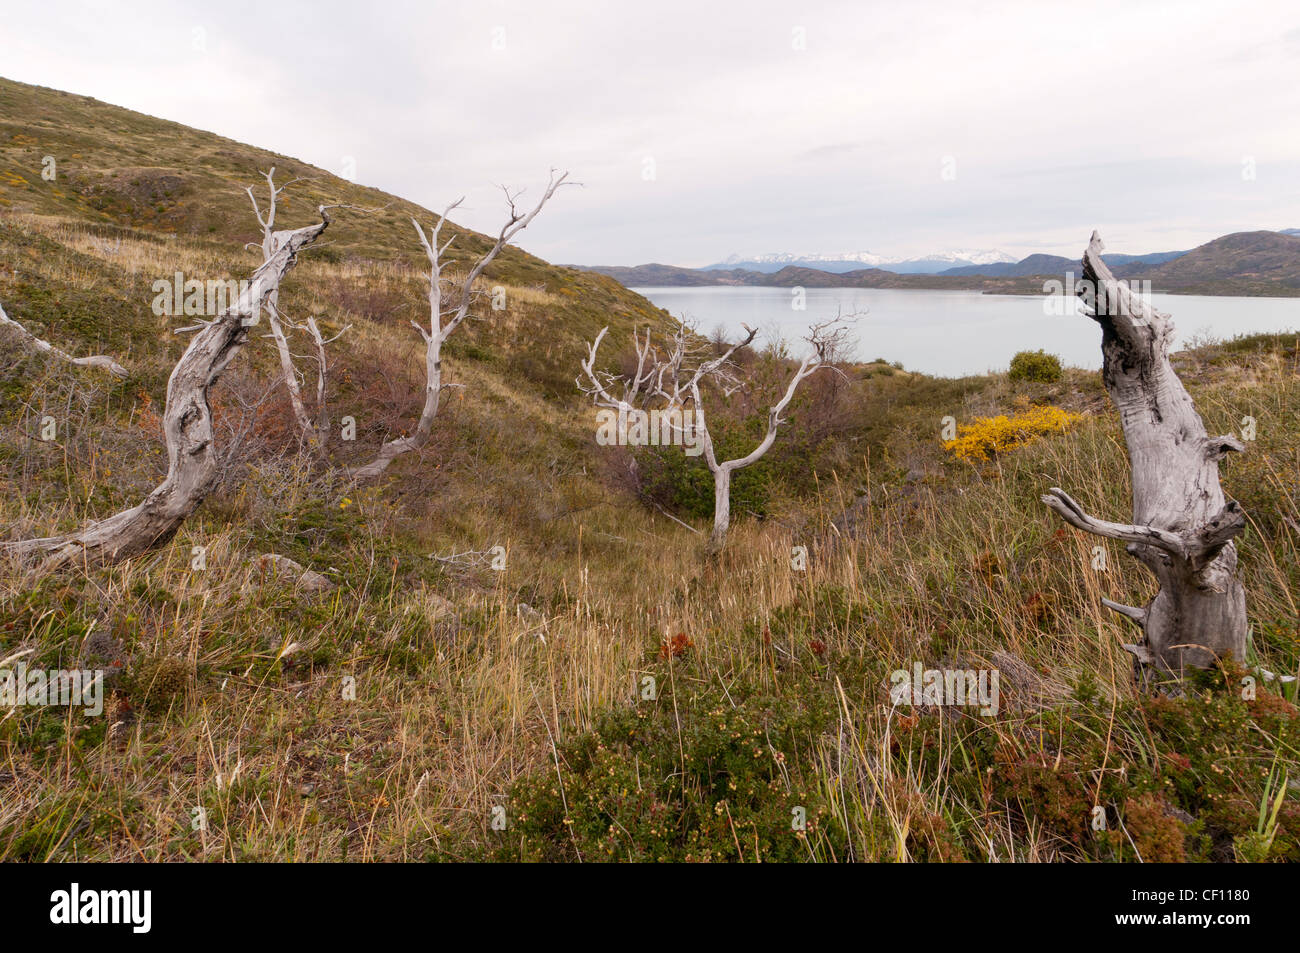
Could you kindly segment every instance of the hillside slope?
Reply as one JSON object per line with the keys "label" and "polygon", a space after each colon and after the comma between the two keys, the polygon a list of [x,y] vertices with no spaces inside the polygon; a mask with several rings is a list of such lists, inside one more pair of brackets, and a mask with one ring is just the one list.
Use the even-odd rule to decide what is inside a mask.
{"label": "hillside slope", "polygon": [[[75,353],[109,352],[133,373],[111,393],[127,409],[145,396],[160,408],[166,374],[189,340],[173,331],[188,321],[154,315],[152,283],[178,272],[201,279],[245,279],[260,260],[260,232],[245,190],[250,185],[266,207],[264,171],[273,166],[283,186],[277,228],[311,223],[319,204],[342,205],[324,243],[308,250],[285,284],[284,306],[300,319],[313,313],[327,335],[352,327],[330,349],[331,370],[327,396],[334,420],[355,416],[358,429],[356,444],[335,446],[347,462],[360,462],[381,443],[414,425],[422,386],[423,344],[409,322],[427,323],[427,266],[410,218],[431,224],[433,214],[403,199],[356,185],[294,159],[79,96],[0,80],[0,304],[29,331]],[[497,314],[484,302],[446,348],[454,405],[448,408],[447,427],[457,426],[455,413],[468,411],[479,420],[460,424],[479,434],[473,445],[517,456],[520,434],[570,447],[589,443],[573,378],[586,344],[605,324],[620,338],[635,326],[662,322],[664,313],[608,278],[556,267],[511,246],[481,278],[482,291],[503,287],[507,307]],[[273,349],[255,337],[234,367],[232,383],[274,380]],[[490,245],[486,237],[450,224],[442,235],[453,238],[451,276]],[[503,398],[534,422],[513,434],[490,419]],[[266,413],[274,421],[284,396],[276,391]],[[311,389],[315,363],[307,356],[300,365]],[[54,158],[53,181],[41,177],[46,155]],[[310,340],[297,339],[295,353],[311,354]],[[418,460],[403,460],[398,472],[423,466]],[[16,404],[3,411],[11,423]]]}
{"label": "hillside slope", "polygon": [[[0,79],[0,209],[141,229],[149,232],[211,240],[236,247],[261,238],[245,189],[251,186],[260,194],[266,187],[261,173],[275,165],[279,183],[300,179],[284,196],[285,215],[311,216],[319,204],[347,204],[384,210],[364,217],[356,228],[337,230],[330,243],[344,256],[423,263],[409,220],[413,214],[428,221],[430,211],[398,197],[359,185],[295,159],[75,94]],[[485,248],[483,236],[459,229],[453,223],[448,229],[468,252]],[[543,265],[540,261],[516,250],[507,257],[520,267]],[[54,158],[54,181],[43,179],[47,156]],[[447,183],[448,201],[464,184]]]}
{"label": "hillside slope", "polygon": [[1156,289],[1177,289],[1189,293],[1203,293],[1212,288],[1230,288],[1238,293],[1289,296],[1300,293],[1300,237],[1269,231],[1253,231],[1229,234],[1202,245],[1173,260],[1153,268],[1142,264],[1128,264],[1117,270],[1121,277],[1139,277],[1150,280]]}
{"label": "hillside slope", "polygon": [[[274,166],[278,184],[296,180],[281,198],[281,227],[311,221],[319,204],[349,205],[375,212],[339,210],[325,250],[313,254],[334,262],[379,262],[425,270],[425,261],[410,221],[413,216],[430,224],[434,213],[401,198],[350,182],[301,161],[77,95],[0,79],[0,212],[21,213],[81,225],[94,235],[111,239],[124,235],[185,238],[228,251],[233,261],[256,262],[242,247],[261,238],[245,189],[251,187],[265,205],[264,171]],[[552,266],[514,247],[504,251],[487,276],[517,286],[544,286],[549,293],[564,293],[570,312],[598,302],[614,321],[633,314],[640,320],[658,317],[658,310],[613,282]],[[443,231],[463,259],[484,252],[490,243],[486,237],[451,224]],[[47,156],[54,158],[54,182],[42,179]],[[466,184],[446,183],[448,201]],[[581,323],[583,332],[591,330],[594,307]]]}

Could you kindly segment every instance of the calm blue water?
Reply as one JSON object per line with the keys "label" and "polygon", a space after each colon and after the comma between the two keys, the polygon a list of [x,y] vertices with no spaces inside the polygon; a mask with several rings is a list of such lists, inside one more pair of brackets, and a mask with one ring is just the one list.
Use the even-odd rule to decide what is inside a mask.
{"label": "calm blue water", "polygon": [[[806,289],[806,310],[793,310],[791,288],[721,287],[654,287],[633,289],[676,317],[694,318],[700,331],[708,334],[721,325],[731,337],[741,333],[742,322],[760,330],[759,344],[779,334],[797,347],[808,326],[840,313],[862,312],[854,325],[857,358],[899,361],[908,369],[946,377],[1005,370],[1016,351],[1041,349],[1059,356],[1068,365],[1093,369],[1101,367],[1100,327],[1080,312],[1077,298],[986,295],[979,292],[877,289]],[[1226,339],[1241,333],[1300,329],[1300,298],[1235,298],[1155,294],[1150,297],[1157,308],[1172,315],[1177,334],[1176,348],[1197,335]]]}

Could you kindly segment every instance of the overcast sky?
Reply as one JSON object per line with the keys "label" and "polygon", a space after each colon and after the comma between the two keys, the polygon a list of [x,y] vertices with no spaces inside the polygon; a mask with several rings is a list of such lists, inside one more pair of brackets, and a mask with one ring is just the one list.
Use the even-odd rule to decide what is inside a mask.
{"label": "overcast sky", "polygon": [[0,27],[0,76],[76,92],[211,131],[338,171],[351,156],[358,180],[434,208],[465,192],[469,207],[458,221],[492,231],[501,219],[499,183],[539,190],[551,166],[569,169],[576,180],[521,237],[523,247],[554,262],[711,264],[733,253],[870,251],[897,257],[963,247],[1077,255],[1096,226],[1113,252],[1185,249],[1230,231],[1300,227],[1300,4],[1293,2],[916,2],[554,2],[314,2],[130,3],[5,0]]}

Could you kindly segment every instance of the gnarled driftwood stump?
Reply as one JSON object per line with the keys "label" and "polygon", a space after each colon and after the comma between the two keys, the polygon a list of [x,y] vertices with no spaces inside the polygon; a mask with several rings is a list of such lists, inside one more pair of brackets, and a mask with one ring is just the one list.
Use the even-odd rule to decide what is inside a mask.
{"label": "gnarled driftwood stump", "polygon": [[1103,600],[1107,606],[1139,624],[1145,637],[1142,643],[1124,646],[1143,663],[1177,676],[1189,667],[1207,668],[1218,657],[1245,661],[1247,627],[1245,591],[1238,577],[1234,537],[1244,529],[1245,517],[1236,503],[1226,501],[1219,482],[1218,462],[1227,452],[1243,450],[1243,445],[1233,436],[1209,437],[1191,399],[1170,364],[1168,353],[1173,334],[1171,320],[1114,278],[1101,256],[1103,244],[1095,232],[1083,259],[1083,281],[1080,293],[1102,329],[1103,380],[1119,412],[1132,467],[1133,525],[1111,523],[1091,518],[1062,489],[1054,488],[1042,500],[1073,526],[1097,535],[1127,542],[1127,549],[1157,577],[1160,591],[1144,609]]}

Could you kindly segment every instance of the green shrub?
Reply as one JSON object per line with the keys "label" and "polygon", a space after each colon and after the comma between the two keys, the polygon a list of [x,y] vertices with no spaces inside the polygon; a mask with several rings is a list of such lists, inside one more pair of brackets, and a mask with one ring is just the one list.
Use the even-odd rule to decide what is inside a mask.
{"label": "green shrub", "polygon": [[829,693],[780,696],[734,684],[727,690],[714,685],[697,687],[687,673],[657,672],[660,698],[606,714],[593,731],[559,747],[556,763],[519,780],[510,792],[511,837],[503,842],[496,857],[511,860],[627,860],[638,861],[801,860],[844,854],[845,834],[820,793],[813,756],[815,738],[835,722],[836,710]]}
{"label": "green shrub", "polygon": [[[711,519],[714,514],[714,479],[703,455],[689,456],[678,446],[636,448],[635,454],[640,474],[639,490],[647,498],[683,515],[699,519]],[[766,516],[771,498],[779,453],[745,468],[733,471],[730,497],[732,514],[750,514]],[[714,428],[720,432],[714,433],[715,449],[719,460],[733,459],[748,454],[761,438],[741,432]]]}
{"label": "green shrub", "polygon": [[1062,368],[1059,358],[1041,350],[1018,352],[1012,359],[1010,364],[1009,379],[1013,382],[1024,381],[1042,383],[1054,383],[1062,379]]}

